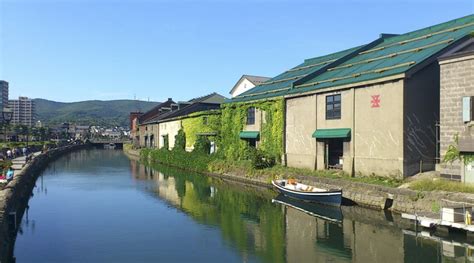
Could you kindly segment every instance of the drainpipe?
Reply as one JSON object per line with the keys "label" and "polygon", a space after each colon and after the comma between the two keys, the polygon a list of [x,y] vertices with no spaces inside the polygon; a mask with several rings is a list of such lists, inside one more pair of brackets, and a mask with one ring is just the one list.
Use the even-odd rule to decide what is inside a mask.
{"label": "drainpipe", "polygon": [[[318,94],[313,95],[315,96],[315,131],[317,130],[318,126]],[[314,170],[317,170],[318,166],[318,140],[315,138],[314,137],[315,143],[315,155]]]}
{"label": "drainpipe", "polygon": [[286,98],[283,98],[283,157],[282,164],[285,166],[287,166],[287,159],[286,142],[287,135],[286,132],[286,123],[287,125],[286,118]]}
{"label": "drainpipe", "polygon": [[355,111],[356,113],[355,94],[355,88],[352,88],[353,105],[353,112],[352,110],[353,115],[353,119],[351,135],[351,143],[352,147],[351,151],[352,159],[352,169],[351,176],[354,177],[355,177],[355,120],[356,116]]}

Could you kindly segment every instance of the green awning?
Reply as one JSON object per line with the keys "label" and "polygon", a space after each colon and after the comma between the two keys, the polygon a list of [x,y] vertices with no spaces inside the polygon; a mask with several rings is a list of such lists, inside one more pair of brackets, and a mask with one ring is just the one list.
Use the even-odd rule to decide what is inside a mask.
{"label": "green awning", "polygon": [[257,131],[241,131],[239,135],[241,139],[258,139],[259,135],[259,132]]}
{"label": "green awning", "polygon": [[312,137],[316,138],[317,139],[321,139],[340,138],[349,138],[351,135],[351,129],[349,128],[340,128],[336,129],[318,129],[313,133]]}

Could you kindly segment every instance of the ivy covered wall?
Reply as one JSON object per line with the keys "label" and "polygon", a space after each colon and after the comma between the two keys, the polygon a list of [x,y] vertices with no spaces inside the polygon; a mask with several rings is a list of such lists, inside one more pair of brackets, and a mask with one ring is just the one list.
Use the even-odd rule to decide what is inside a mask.
{"label": "ivy covered wall", "polygon": [[182,128],[186,136],[186,147],[192,147],[195,143],[197,138],[197,134],[202,133],[209,133],[214,132],[218,133],[220,129],[221,119],[220,110],[212,110],[210,111],[200,112],[188,115],[186,119],[182,119]]}
{"label": "ivy covered wall", "polygon": [[263,121],[260,133],[260,140],[259,149],[260,149],[273,156],[280,162],[283,151],[283,138],[284,116],[284,98],[278,98],[274,100],[260,101],[245,103],[231,103],[222,105],[221,130],[218,146],[226,158],[236,160],[240,159],[244,156],[248,146],[245,140],[240,139],[239,134],[243,129],[246,120],[247,108],[254,107],[265,112],[265,121]]}

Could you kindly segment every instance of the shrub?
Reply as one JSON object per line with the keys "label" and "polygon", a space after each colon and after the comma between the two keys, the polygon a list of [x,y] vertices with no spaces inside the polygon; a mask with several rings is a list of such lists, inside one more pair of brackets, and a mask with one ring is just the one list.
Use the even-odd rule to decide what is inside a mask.
{"label": "shrub", "polygon": [[275,157],[271,156],[271,155],[264,152],[260,150],[257,150],[251,160],[252,162],[252,166],[256,169],[260,169],[269,168],[275,165],[276,161]]}
{"label": "shrub", "polygon": [[175,137],[175,144],[173,150],[179,150],[184,151],[186,146],[186,136],[183,129],[180,129]]}
{"label": "shrub", "polygon": [[164,135],[163,138],[163,147],[165,150],[169,150],[169,135]]}
{"label": "shrub", "polygon": [[247,144],[242,154],[242,160],[252,160],[256,158],[257,150],[256,148],[252,147],[251,147]]}
{"label": "shrub", "polygon": [[211,143],[210,143],[209,139],[205,136],[199,136],[196,141],[195,143],[193,152],[199,153],[202,154],[209,154],[210,152]]}
{"label": "shrub", "polygon": [[199,172],[208,172],[208,164],[212,161],[214,157],[210,155],[191,152],[181,151],[169,151],[163,148],[161,149],[143,149],[140,154],[142,159],[146,162],[153,164],[154,163],[158,163],[182,168],[187,170]]}

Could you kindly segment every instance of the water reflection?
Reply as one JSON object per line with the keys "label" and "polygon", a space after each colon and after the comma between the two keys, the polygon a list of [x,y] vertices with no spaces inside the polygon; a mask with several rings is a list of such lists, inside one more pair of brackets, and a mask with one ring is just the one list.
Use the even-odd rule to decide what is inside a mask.
{"label": "water reflection", "polygon": [[[20,261],[72,261],[93,262],[114,261],[136,261],[147,262],[159,260],[173,261],[266,262],[472,262],[472,246],[468,240],[452,236],[436,237],[429,233],[416,233],[397,215],[356,207],[335,208],[301,202],[278,195],[274,191],[226,181],[161,166],[146,167],[135,160],[128,159],[120,150],[89,150],[70,154],[53,163],[37,181],[30,204],[33,209],[25,211],[18,233],[18,239],[15,253]],[[1,262],[12,262],[14,239],[3,226],[0,233],[1,251]]]}
{"label": "water reflection", "polygon": [[284,215],[280,208],[269,202],[274,193],[265,189],[257,189],[242,185],[230,184],[222,181],[196,174],[183,172],[164,167],[155,167],[156,169],[140,165],[131,160],[132,175],[135,179],[154,182],[153,188],[148,184],[143,184],[144,189],[158,198],[165,200],[172,206],[184,212],[200,223],[219,228],[225,242],[239,251],[244,261],[250,255],[255,255],[265,262],[284,262],[285,247],[284,236]]}
{"label": "water reflection", "polygon": [[[251,188],[189,173],[185,173],[161,166],[146,167],[132,161],[132,175],[139,180],[153,180],[156,187],[146,189],[161,199],[167,200],[169,204],[185,212],[201,223],[219,226],[226,240],[233,243],[244,253],[256,253],[263,261],[274,262],[448,262],[452,260],[472,260],[470,251],[472,246],[449,242],[439,238],[435,239],[424,237],[402,229],[411,227],[397,215],[356,207],[330,207],[297,201],[267,190]],[[274,205],[269,205],[269,198],[273,198]]]}

